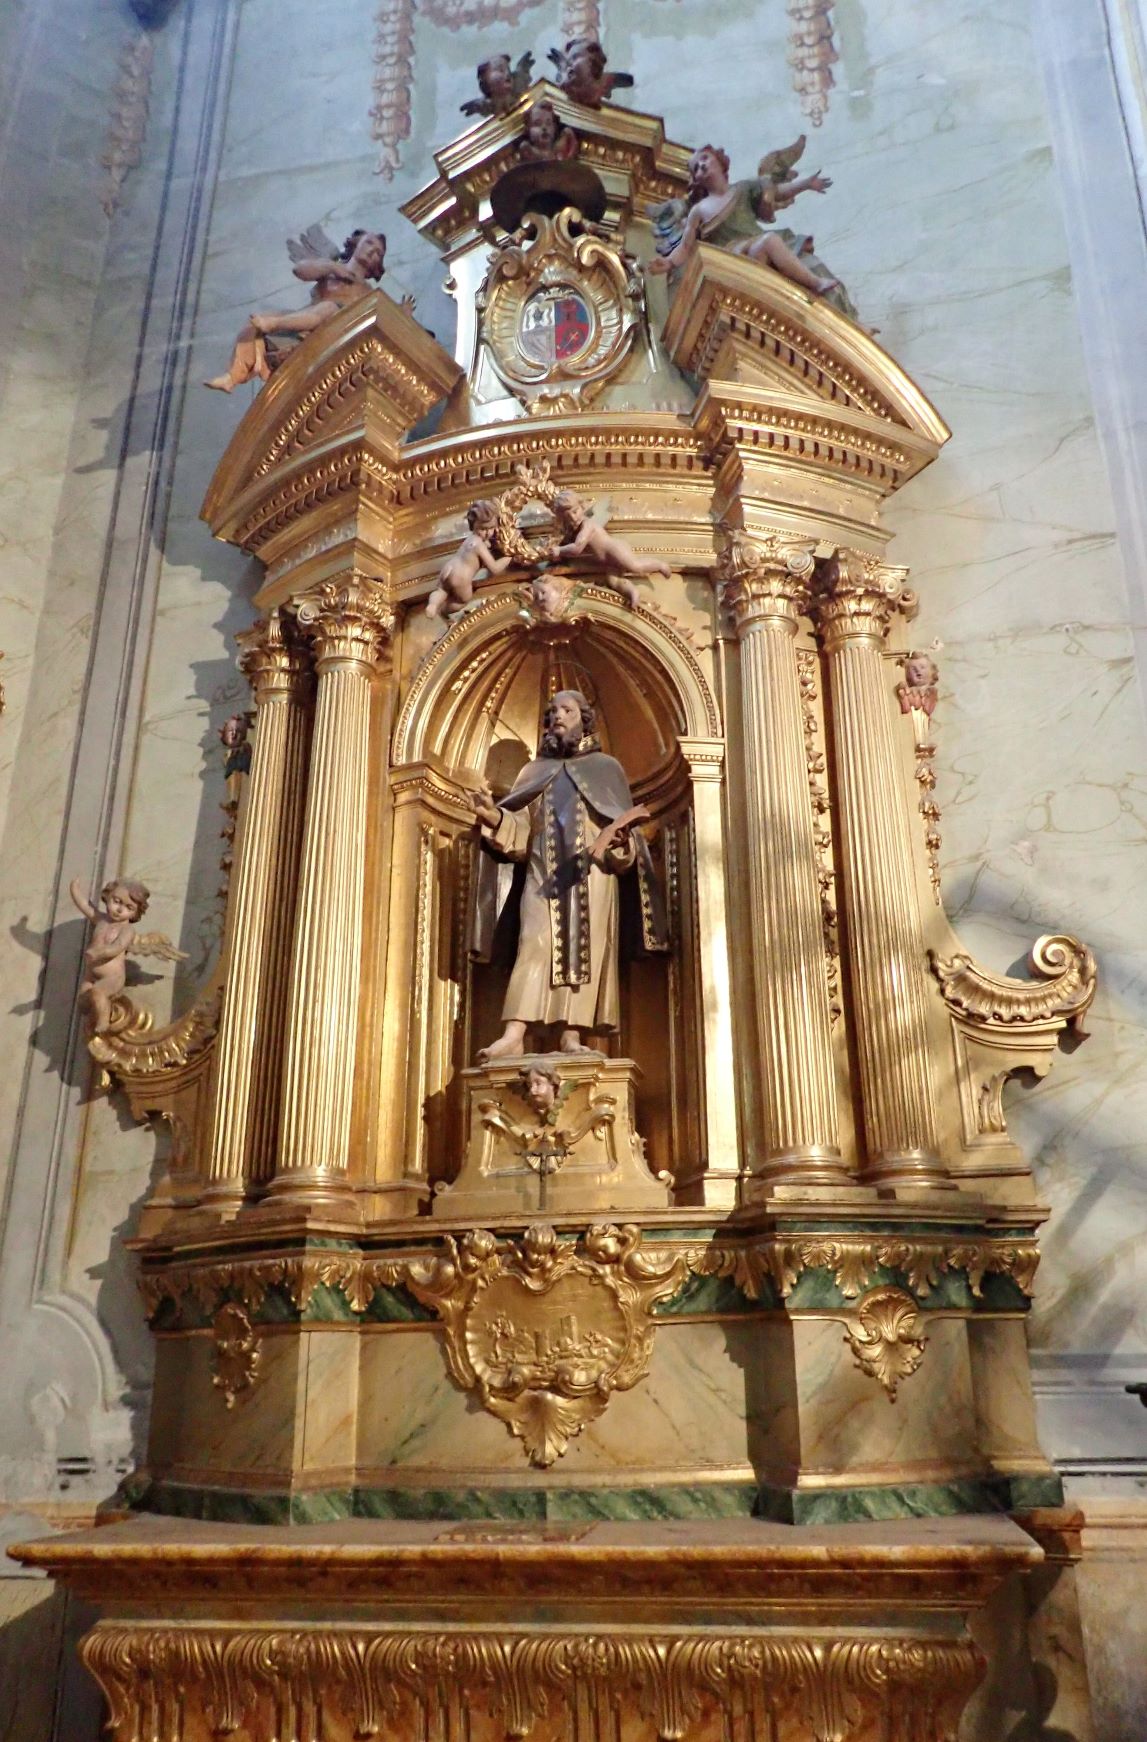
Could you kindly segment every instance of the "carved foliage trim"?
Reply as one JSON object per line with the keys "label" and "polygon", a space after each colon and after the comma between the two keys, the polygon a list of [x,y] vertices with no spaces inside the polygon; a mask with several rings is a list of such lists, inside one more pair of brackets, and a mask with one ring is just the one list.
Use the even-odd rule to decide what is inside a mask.
{"label": "carved foliage trim", "polygon": [[893,1402],[900,1383],[915,1372],[923,1359],[925,1340],[920,1333],[920,1319],[916,1303],[910,1294],[899,1288],[888,1286],[872,1290],[859,1302],[856,1325],[847,1327],[844,1335],[858,1367],[879,1382]]}
{"label": "carved foliage trim", "polygon": [[225,1305],[216,1313],[212,1327],[214,1340],[213,1385],[223,1393],[226,1408],[232,1409],[237,1395],[253,1386],[261,1358],[260,1341],[248,1315],[242,1307],[232,1302]]}
{"label": "carved foliage trim", "polygon": [[[1033,1237],[952,1239],[939,1236],[884,1237],[844,1234],[736,1242],[722,1241],[699,1247],[645,1246],[638,1261],[673,1280],[673,1294],[684,1285],[687,1273],[728,1279],[748,1300],[788,1299],[806,1270],[827,1270],[845,1299],[857,1299],[869,1285],[878,1268],[902,1274],[915,1297],[927,1296],[945,1273],[964,1273],[974,1299],[982,1298],[984,1276],[995,1274],[1009,1277],[1025,1296],[1031,1297],[1040,1252]],[[297,1313],[308,1314],[321,1287],[340,1293],[354,1314],[365,1313],[380,1288],[407,1288],[437,1312],[434,1294],[449,1289],[450,1267],[475,1264],[473,1248],[456,1254],[452,1243],[446,1256],[371,1257],[354,1250],[318,1250],[283,1256],[172,1264],[142,1273],[140,1287],[148,1317],[155,1317],[163,1301],[191,1301],[209,1318],[227,1298],[237,1301],[251,1314],[258,1313],[272,1288],[282,1289]],[[604,1236],[628,1239],[628,1230],[603,1230]],[[672,1298],[659,1292],[658,1301]]]}
{"label": "carved foliage trim", "polygon": [[889,1637],[790,1637],[752,1633],[716,1635],[413,1630],[402,1632],[320,1628],[309,1630],[147,1626],[102,1621],[81,1641],[81,1657],[108,1697],[110,1729],[118,1742],[161,1734],[165,1742],[191,1742],[205,1721],[213,1734],[256,1733],[267,1742],[312,1742],[334,1732],[413,1742],[448,1736],[532,1738],[543,1723],[546,1735],[616,1736],[622,1712],[642,1726],[651,1721],[661,1742],[689,1742],[714,1733],[705,1709],[741,1713],[736,1733],[747,1742],[832,1742],[863,1734],[923,1742],[952,1742],[965,1704],[982,1673],[983,1658],[971,1642]]}
{"label": "carved foliage trim", "polygon": [[151,1076],[183,1067],[204,1050],[214,1037],[218,1026],[222,992],[220,987],[215,987],[193,1005],[187,1013],[157,1030],[152,1028],[152,1015],[123,995],[113,999],[111,1023],[107,1029],[90,1037],[88,1045],[92,1057],[123,1081]]}

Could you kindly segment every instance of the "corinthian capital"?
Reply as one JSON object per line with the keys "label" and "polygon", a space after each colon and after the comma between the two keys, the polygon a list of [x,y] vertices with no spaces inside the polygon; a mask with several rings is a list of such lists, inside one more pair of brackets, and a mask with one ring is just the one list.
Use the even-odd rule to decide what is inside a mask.
{"label": "corinthian capital", "polygon": [[906,585],[908,569],[883,563],[878,557],[850,549],[840,549],[833,557],[818,565],[812,591],[815,612],[829,650],[849,639],[883,639],[897,610],[910,617],[916,612],[916,597]]}
{"label": "corinthian capital", "polygon": [[290,626],[277,610],[236,636],[240,651],[238,664],[250,683],[256,703],[260,707],[273,695],[299,696],[308,680],[309,666],[305,651],[299,644]]}
{"label": "corinthian capital", "polygon": [[377,665],[393,631],[395,619],[381,584],[355,572],[344,579],[322,582],[298,598],[295,609],[298,625],[312,640],[317,670],[336,665],[355,665],[370,669]]}
{"label": "corinthian capital", "polygon": [[807,602],[809,585],[815,566],[814,541],[778,531],[752,535],[736,529],[725,529],[726,543],[712,571],[724,605],[733,612],[739,632],[757,620],[779,619],[795,629],[797,615]]}

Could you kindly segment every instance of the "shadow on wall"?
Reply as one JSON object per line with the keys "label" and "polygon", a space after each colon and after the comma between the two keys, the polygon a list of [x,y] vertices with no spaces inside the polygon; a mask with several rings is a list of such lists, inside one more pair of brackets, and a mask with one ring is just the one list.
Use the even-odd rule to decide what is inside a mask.
{"label": "shadow on wall", "polygon": [[[0,1736],[7,1742],[99,1742],[104,1715],[102,1700],[95,1683],[79,1663],[76,1648],[80,1638],[98,1618],[91,1606],[76,1601],[46,1579],[5,1575],[5,1567],[0,1564]],[[23,1541],[45,1532],[42,1522],[25,1515],[21,1519]],[[0,1556],[4,1539],[15,1540],[11,1530],[0,1531]]]}

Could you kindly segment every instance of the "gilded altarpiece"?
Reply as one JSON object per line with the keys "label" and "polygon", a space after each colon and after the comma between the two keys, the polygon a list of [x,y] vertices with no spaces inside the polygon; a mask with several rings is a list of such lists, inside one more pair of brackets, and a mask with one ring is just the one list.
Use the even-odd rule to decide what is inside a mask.
{"label": "gilded altarpiece", "polygon": [[[139,1516],[26,1552],[105,1605],[83,1648],[107,1692],[116,1736],[943,1739],[955,1732],[983,1663],[964,1627],[1013,1572],[1036,1592],[1043,1552],[1069,1562],[1071,1522],[1036,1439],[1024,1332],[1042,1217],[1028,1163],[1007,1135],[1003,1085],[1016,1072],[1044,1073],[1094,994],[1094,966],[1082,943],[1058,936],[1035,942],[1028,980],[980,969],[945,919],[938,873],[941,822],[932,774],[935,666],[915,649],[910,576],[887,560],[881,503],[931,463],[948,437],[942,418],[864,327],[758,261],[701,242],[669,286],[637,268],[651,250],[650,205],[684,196],[689,155],[637,111],[591,109],[543,82],[437,157],[439,172],[406,215],[448,258],[460,312],[457,354],[451,357],[406,308],[373,290],[341,309],[275,370],[220,460],[203,515],[218,536],[263,564],[257,622],[239,638],[256,711],[254,754],[239,815],[224,950],[216,980],[170,1029],[123,999],[90,1049],[137,1115],[169,1124],[172,1160],[134,1239],[158,1359],[148,1462],[125,1495]],[[597,748],[624,766],[643,863],[665,897],[662,948],[620,953],[617,1034],[485,1063],[514,955],[474,948],[475,909],[488,840],[475,802],[498,809],[533,758],[554,698],[576,692],[596,713]],[[577,128],[582,182],[553,183],[540,206],[514,154],[532,103]],[[466,526],[488,527],[499,564],[445,619],[424,610]],[[545,332],[571,322],[588,361],[546,359]],[[614,557],[572,536],[587,504]],[[592,214],[552,186],[593,192]]]}

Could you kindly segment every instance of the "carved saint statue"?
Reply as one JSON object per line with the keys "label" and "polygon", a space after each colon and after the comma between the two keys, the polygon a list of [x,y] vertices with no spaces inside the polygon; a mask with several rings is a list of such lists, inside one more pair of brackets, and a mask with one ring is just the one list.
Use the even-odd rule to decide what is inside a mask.
{"label": "carved saint statue", "polygon": [[162,932],[140,933],[133,929],[134,923],[145,915],[150,897],[148,888],[138,881],[116,878],[101,889],[102,912],[87,898],[77,878],[69,884],[73,903],[94,926],[84,955],[85,975],[80,988],[80,1000],[93,1034],[104,1032],[111,1024],[113,1000],[123,992],[126,981],[126,959],[129,954],[139,957],[153,956],[169,961],[187,960],[186,954],[178,950]]}
{"label": "carved saint statue", "polygon": [[679,201],[653,210],[655,228],[664,237],[675,209],[681,226],[674,246],[649,263],[647,270],[657,276],[685,264],[701,241],[718,246],[773,268],[815,295],[821,296],[853,319],[857,311],[839,279],[828,273],[812,251],[812,238],[786,230],[763,231],[761,223],[773,223],[778,209],[790,205],[803,191],[826,192],[832,180],[818,173],[797,180],[792,169],[805,148],[803,134],[791,147],[767,154],[759,163],[757,178],[732,183],[729,178],[730,160],[724,150],[705,144],[690,158],[690,193],[683,207]]}
{"label": "carved saint statue", "polygon": [[619,879],[633,872],[643,951],[669,948],[664,910],[645,839],[633,825],[646,813],[635,807],[622,765],[599,749],[593,708],[579,691],[558,691],[546,710],[538,757],[524,768],[511,792],[498,804],[487,789],[471,795],[487,851],[482,854],[475,955],[489,960],[498,919],[497,859],[524,864],[524,879],[514,879],[520,917],[517,953],[503,1008],[504,1034],[479,1054],[483,1060],[524,1055],[527,1029],[533,1025],[558,1028],[560,1051],[584,1052],[583,1033],[614,1031],[618,1025]]}
{"label": "carved saint statue", "polygon": [[[265,311],[253,313],[237,337],[227,372],[206,381],[205,386],[227,392],[256,376],[265,381],[281,358],[266,343],[268,335],[285,334],[302,337],[321,326],[342,308],[368,292],[383,277],[387,238],[380,233],[356,229],[347,239],[340,252],[318,224],[286,243],[296,278],[314,285],[309,306],[299,311]],[[402,307],[413,308],[413,298],[403,297]]]}

